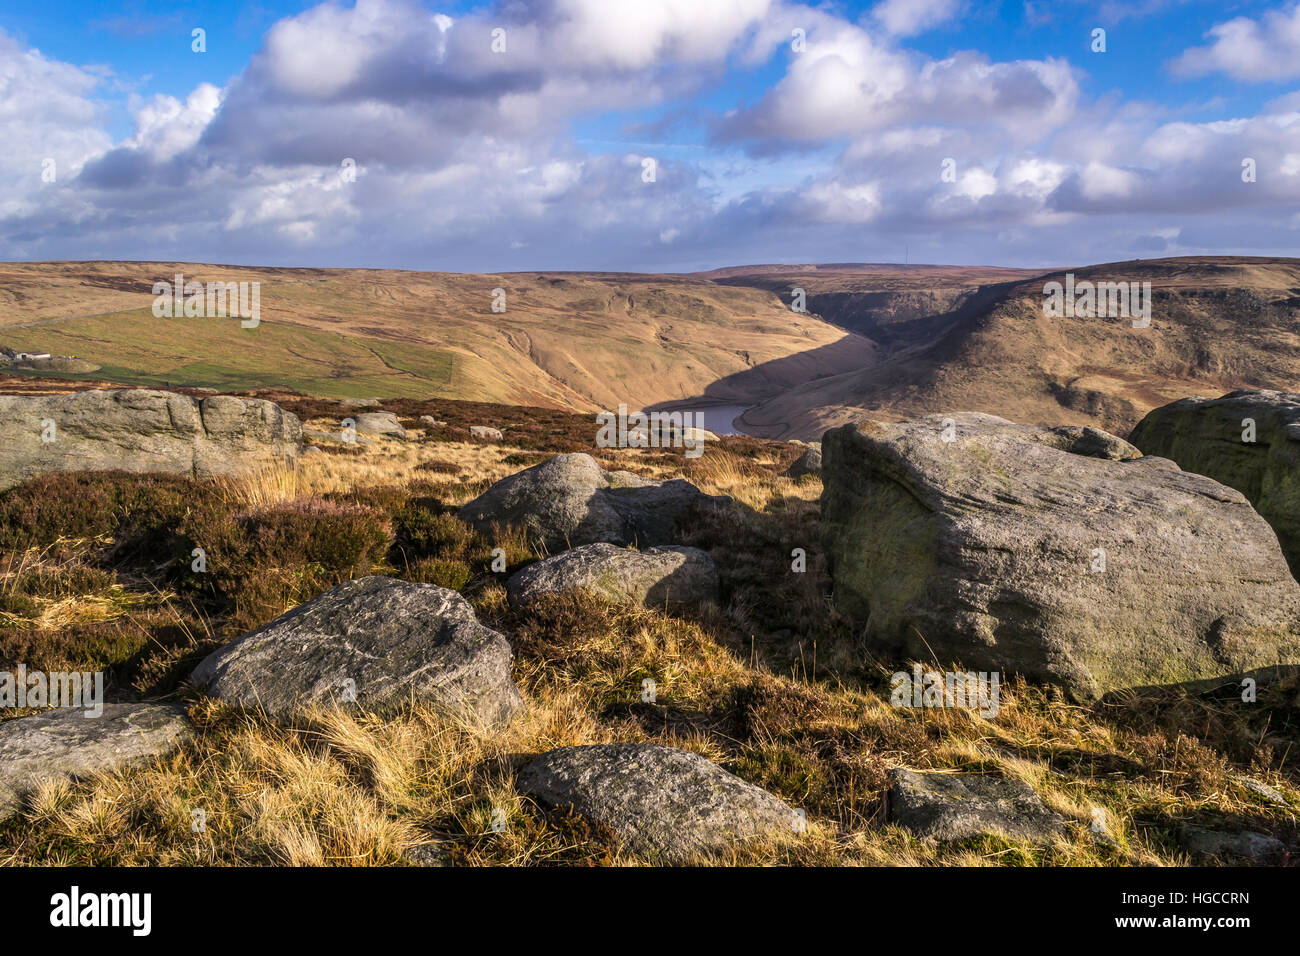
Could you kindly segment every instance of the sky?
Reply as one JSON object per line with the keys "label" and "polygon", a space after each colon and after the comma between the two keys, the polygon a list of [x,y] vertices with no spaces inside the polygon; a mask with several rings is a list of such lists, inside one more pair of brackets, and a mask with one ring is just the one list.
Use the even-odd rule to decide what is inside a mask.
{"label": "sky", "polygon": [[1300,241],[1300,1],[1098,0],[891,0],[813,4],[774,0],[564,0],[193,3],[0,0],[0,260],[122,259],[478,272],[547,270],[681,272],[747,263],[896,262],[1055,267],[1177,255],[1295,255]]}

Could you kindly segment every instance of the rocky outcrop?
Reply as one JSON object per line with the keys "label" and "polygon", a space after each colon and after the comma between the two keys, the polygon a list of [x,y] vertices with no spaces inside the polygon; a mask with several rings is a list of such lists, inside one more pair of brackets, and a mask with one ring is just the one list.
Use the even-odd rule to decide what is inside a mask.
{"label": "rocky outcrop", "polygon": [[626,849],[662,863],[682,863],[700,854],[723,853],[744,841],[760,838],[780,839],[796,833],[796,813],[774,795],[731,774],[699,755],[660,745],[623,743],[560,748],[538,757],[521,770],[515,786],[547,808],[565,810],[570,807],[589,820],[612,831]]}
{"label": "rocky outcrop", "polygon": [[502,432],[498,429],[487,426],[474,425],[469,427],[469,433],[472,439],[480,441],[495,442],[501,442],[504,437]]}
{"label": "rocky outcrop", "polygon": [[470,604],[455,591],[436,586],[373,576],[342,583],[262,627],[231,642],[200,662],[190,681],[210,695],[240,707],[280,716],[301,705],[374,709],[411,700],[425,701],[489,726],[503,726],[520,705],[520,696],[510,676],[511,648],[503,636],[479,623]]}
{"label": "rocky outcrop", "polygon": [[107,703],[99,717],[88,717],[83,710],[53,710],[0,723],[0,821],[16,813],[27,795],[40,784],[83,777],[98,772],[113,772],[138,765],[169,751],[189,736],[190,727],[183,708],[171,704]]}
{"label": "rocky outcrop", "polygon": [[890,819],[924,839],[946,842],[993,834],[1037,842],[1048,842],[1066,834],[1063,818],[1048,809],[1031,787],[1019,780],[979,774],[920,772],[898,767],[890,772],[889,810]]}
{"label": "rocky outcrop", "polygon": [[522,607],[543,596],[573,590],[585,590],[614,603],[637,604],[660,608],[676,608],[719,599],[719,573],[708,553],[695,548],[678,546],[652,547],[640,552],[606,543],[597,543],[576,548],[540,561],[516,573],[507,583],[511,605]]}
{"label": "rocky outcrop", "polygon": [[485,534],[491,534],[493,525],[522,527],[533,541],[551,552],[598,542],[645,546],[672,542],[679,522],[694,506],[717,500],[700,492],[695,486],[682,479],[658,482],[623,471],[607,472],[589,455],[576,453],[559,455],[498,482],[459,510],[459,517]]}
{"label": "rocky outcrop", "polygon": [[1300,395],[1273,391],[1236,391],[1217,399],[1187,398],[1153,410],[1134,429],[1129,439],[1147,454],[1173,459],[1183,469],[1205,475],[1244,494],[1275,531],[1292,569],[1300,576]]}
{"label": "rocky outcrop", "polygon": [[1008,672],[1061,685],[1076,697],[1092,697],[1113,689],[1204,682],[1283,663],[1300,663],[1300,595],[1271,530],[1240,493],[1215,481],[1148,461],[1113,436],[1015,425],[988,415],[960,414],[889,424],[869,423],[833,429],[824,436],[823,534],[838,606],[861,624],[869,650],[888,659],[962,664],[975,670]]}
{"label": "rocky outcrop", "polygon": [[87,391],[61,395],[0,395],[0,488],[6,488],[33,477],[50,472],[106,470],[213,477],[236,474],[276,464],[292,464],[299,451],[302,430],[296,416],[267,401],[226,396],[194,397],[156,390],[124,389]]}

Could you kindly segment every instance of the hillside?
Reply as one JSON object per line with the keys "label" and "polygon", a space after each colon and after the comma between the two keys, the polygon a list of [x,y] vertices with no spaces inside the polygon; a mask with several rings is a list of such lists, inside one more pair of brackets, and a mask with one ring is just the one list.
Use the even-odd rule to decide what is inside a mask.
{"label": "hillside", "polygon": [[[975,288],[951,281],[962,273],[932,272],[933,289],[887,288],[882,276],[826,272],[737,276],[724,279],[774,289],[805,283],[811,304],[821,315],[875,338],[882,346],[882,360],[869,367],[806,384],[748,411],[739,424],[751,433],[777,438],[814,436],[829,427],[863,417],[892,419],[946,411],[980,411],[1031,424],[1095,424],[1124,435],[1149,409],[1189,395],[1218,395],[1237,388],[1300,388],[1300,335],[1296,321],[1300,297],[1300,259],[1213,257],[1124,262],[1072,269],[1077,280],[1151,282],[1153,316],[1149,328],[1135,329],[1128,318],[1044,317],[1044,282],[1064,280],[1063,270],[1009,282],[1003,269],[969,279],[994,279]],[[937,313],[925,316],[925,296],[934,296]],[[873,310],[861,307],[872,296]]]}
{"label": "hillside", "polygon": [[832,263],[828,264],[738,266],[698,274],[719,284],[764,289],[790,303],[793,289],[804,289],[808,311],[845,329],[862,334],[889,348],[930,339],[954,319],[956,312],[979,304],[993,291],[1041,274],[1041,270],[1012,269],[999,267]]}
{"label": "hillside", "polygon": [[[1154,318],[1149,328],[1135,330],[1127,318],[1045,318],[1043,285],[1065,273],[986,267],[868,264],[738,266],[690,275],[583,274],[579,273],[480,275],[388,271],[251,268],[158,263],[44,263],[0,265],[0,347],[77,357],[74,364],[12,372],[158,386],[205,386],[227,391],[279,388],[328,397],[449,398],[578,410],[681,404],[751,406],[738,424],[753,435],[816,439],[827,427],[863,417],[896,418],[946,411],[983,411],[1026,423],[1095,424],[1124,434],[1149,409],[1187,395],[1218,395],[1235,388],[1300,388],[1300,341],[1295,322],[1300,295],[1300,260],[1213,257],[1138,261],[1074,268],[1078,280],[1151,282]],[[156,319],[151,313],[152,283],[180,272],[198,281],[260,281],[262,324],[248,331],[232,319]],[[789,309],[795,288],[806,292],[806,314]],[[506,312],[492,312],[493,289],[505,289]]]}
{"label": "hillside", "polygon": [[[699,277],[608,274],[541,274],[473,275],[397,271],[252,268],[175,263],[71,262],[0,265],[0,346],[76,357],[95,367],[66,377],[96,377],[130,384],[204,386],[226,390],[283,387],[330,397],[442,397],[555,407],[586,411],[626,404],[634,407],[707,395],[710,401],[750,404],[821,376],[859,369],[875,360],[874,344],[811,315],[795,315],[769,291],[715,284]],[[260,281],[261,321],[257,329],[242,329],[234,319],[156,319],[152,314],[152,285],[181,273],[190,281]],[[492,312],[493,289],[506,292],[506,312]]]}

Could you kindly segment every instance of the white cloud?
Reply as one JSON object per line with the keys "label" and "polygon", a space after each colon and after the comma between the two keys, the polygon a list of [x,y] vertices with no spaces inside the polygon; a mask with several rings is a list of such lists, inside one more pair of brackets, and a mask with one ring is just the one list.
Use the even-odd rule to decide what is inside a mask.
{"label": "white cloud", "polygon": [[1062,183],[1069,169],[1064,163],[1048,161],[1030,157],[1020,160],[1011,165],[1005,179],[1005,187],[1013,193],[1039,200],[1043,200]]}
{"label": "white cloud", "polygon": [[998,192],[998,180],[993,174],[984,169],[977,167],[963,173],[958,179],[955,190],[955,194],[977,201]]}
{"label": "white cloud", "polygon": [[753,107],[736,111],[719,125],[719,138],[725,141],[755,141],[767,148],[784,142],[797,143],[921,123],[976,124],[1001,130],[1025,140],[1038,139],[1072,119],[1080,91],[1073,68],[1063,59],[994,62],[967,50],[941,60],[932,60],[877,41],[868,31],[839,21],[809,33],[807,51],[794,57],[785,76]]}
{"label": "white cloud", "polygon": [[963,0],[884,0],[873,8],[872,15],[889,33],[898,36],[911,36],[928,30],[955,17],[961,9]]}
{"label": "white cloud", "polygon": [[1131,171],[1091,161],[1078,173],[1084,198],[1090,200],[1105,200],[1126,198],[1132,194],[1139,184],[1139,178]]}
{"label": "white cloud", "polygon": [[172,96],[158,95],[135,111],[136,133],[124,142],[125,147],[144,151],[156,160],[169,159],[196,145],[203,131],[215,115],[220,102],[221,91],[211,84],[201,82],[183,103]]}
{"label": "white cloud", "polygon": [[1220,71],[1237,79],[1253,82],[1281,81],[1300,77],[1300,2],[1296,2],[1289,10],[1269,10],[1258,20],[1240,17],[1215,25],[1206,35],[1213,39],[1209,45],[1189,49],[1171,63],[1170,67],[1177,75],[1200,76]]}
{"label": "white cloud", "polygon": [[[25,48],[0,29],[0,169],[0,216],[30,213],[52,200],[52,192],[65,191],[87,159],[105,150],[112,140],[103,128],[104,111],[91,97],[102,78],[75,66],[47,58],[37,50]],[[54,182],[45,182],[41,177],[46,167],[53,170]]]}
{"label": "white cloud", "polygon": [[845,185],[835,182],[823,182],[815,184],[804,191],[800,199],[807,204],[809,218],[821,222],[862,224],[870,222],[877,217],[881,209],[879,185],[872,183]]}

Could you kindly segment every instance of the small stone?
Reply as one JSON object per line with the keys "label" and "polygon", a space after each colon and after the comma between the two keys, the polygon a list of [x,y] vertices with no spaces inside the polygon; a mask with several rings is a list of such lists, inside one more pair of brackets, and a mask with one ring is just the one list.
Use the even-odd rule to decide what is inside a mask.
{"label": "small stone", "polygon": [[1189,852],[1201,856],[1224,858],[1237,858],[1258,862],[1270,862],[1280,860],[1286,853],[1285,844],[1273,837],[1253,831],[1229,832],[1191,826],[1184,828],[1182,843]]}
{"label": "small stone", "polygon": [[890,771],[890,814],[892,819],[922,838],[945,842],[992,834],[999,834],[1035,842],[1048,842],[1066,833],[1063,819],[1044,805],[1034,790],[1020,780],[986,775],[914,771],[903,767]]}

